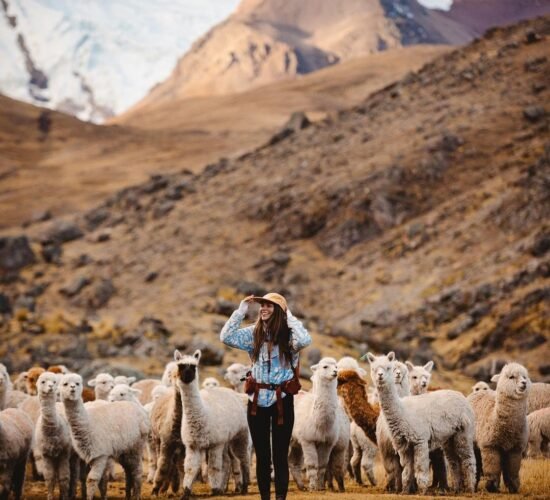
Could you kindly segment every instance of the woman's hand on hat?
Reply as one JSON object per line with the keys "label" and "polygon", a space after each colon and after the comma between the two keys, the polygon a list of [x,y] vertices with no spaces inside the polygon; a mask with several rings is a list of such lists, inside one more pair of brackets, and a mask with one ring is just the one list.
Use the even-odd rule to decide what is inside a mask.
{"label": "woman's hand on hat", "polygon": [[251,295],[246,297],[241,301],[238,309],[239,313],[244,314],[246,314],[248,310],[249,305],[253,300],[254,295]]}

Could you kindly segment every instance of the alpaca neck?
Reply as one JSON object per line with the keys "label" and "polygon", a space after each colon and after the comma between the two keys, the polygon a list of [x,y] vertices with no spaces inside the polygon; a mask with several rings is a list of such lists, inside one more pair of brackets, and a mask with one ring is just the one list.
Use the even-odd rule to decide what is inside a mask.
{"label": "alpaca neck", "polygon": [[384,385],[378,387],[379,400],[387,422],[391,429],[393,424],[397,424],[405,420],[406,414],[405,409],[399,396],[396,386],[393,382],[382,384]]}
{"label": "alpaca neck", "polygon": [[52,393],[48,394],[41,395],[39,399],[41,407],[42,425],[43,428],[56,429],[59,424],[59,417],[56,408],[56,393]]}
{"label": "alpaca neck", "polygon": [[495,414],[497,419],[501,422],[506,423],[506,422],[515,423],[525,418],[527,414],[527,395],[521,399],[512,399],[501,393],[500,394],[497,389],[495,404]]}
{"label": "alpaca neck", "polygon": [[353,421],[362,429],[372,442],[376,443],[376,422],[378,418],[378,414],[369,402],[367,396],[364,386],[356,382],[347,382],[342,388],[342,396],[345,402],[349,414]]}
{"label": "alpaca neck", "polygon": [[312,412],[316,415],[320,415],[333,421],[335,416],[338,404],[338,399],[336,387],[337,382],[335,378],[333,381],[319,380],[314,377],[313,380],[313,386],[312,390],[314,397]]}
{"label": "alpaca neck", "polygon": [[81,398],[74,400],[64,400],[65,413],[68,421],[75,446],[80,457],[84,459],[87,463],[91,457],[92,443],[90,433],[90,419]]}
{"label": "alpaca neck", "polygon": [[188,421],[199,421],[205,418],[206,414],[204,405],[198,387],[198,380],[196,379],[187,385],[181,382],[178,382],[182,405],[182,411]]}
{"label": "alpaca neck", "polygon": [[397,393],[400,398],[406,397],[411,395],[410,384],[408,376],[404,376],[406,377],[403,377],[399,385],[396,385]]}

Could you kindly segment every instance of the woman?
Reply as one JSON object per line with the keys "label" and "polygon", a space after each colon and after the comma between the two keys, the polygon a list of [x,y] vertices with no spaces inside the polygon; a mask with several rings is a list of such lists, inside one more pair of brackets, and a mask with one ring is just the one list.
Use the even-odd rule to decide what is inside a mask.
{"label": "woman", "polygon": [[[270,500],[270,486],[271,442],[273,445],[273,459],[276,499],[284,500],[287,494],[289,477],[288,462],[288,450],[294,422],[293,391],[287,382],[295,377],[299,356],[298,352],[311,343],[311,337],[300,321],[292,315],[283,296],[276,293],[269,293],[261,297],[247,296],[223,327],[220,338],[226,345],[247,351],[252,362],[251,376],[257,383],[250,392],[247,415],[249,427],[256,455],[256,471],[261,500]],[[254,325],[243,328],[239,328],[251,302],[259,302],[260,308],[258,319]],[[291,393],[284,393],[285,388]]]}

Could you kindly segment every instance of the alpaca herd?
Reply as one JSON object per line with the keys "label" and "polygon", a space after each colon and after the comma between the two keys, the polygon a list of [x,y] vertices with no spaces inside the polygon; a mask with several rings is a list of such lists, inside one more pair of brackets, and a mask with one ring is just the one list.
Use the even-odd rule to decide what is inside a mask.
{"label": "alpaca herd", "polygon": [[[247,493],[254,459],[246,415],[246,398],[243,387],[249,366],[235,363],[226,368],[224,380],[231,388],[223,387],[219,380],[211,376],[199,383],[200,350],[188,355],[175,351],[173,360],[167,364],[162,378],[136,381],[135,377],[99,373],[85,384],[81,376],[62,366],[29,369],[11,380],[5,366],[0,363],[0,499],[21,498],[27,465],[32,466],[33,479],[44,479],[48,498],[75,499],[79,488],[82,499],[91,500],[96,492],[106,499],[108,482],[115,478],[115,461],[123,467],[127,500],[141,498],[144,459],[154,496],[183,490],[183,499],[191,498],[194,481],[207,481],[213,494],[222,496],[233,482],[235,493]],[[501,480],[508,491],[515,494],[520,488],[519,470],[524,457],[550,457],[550,384],[531,382],[526,368],[517,363],[508,363],[491,381],[497,384],[494,390],[487,382],[477,382],[467,397],[457,391],[430,387],[434,362],[418,365],[398,361],[392,351],[386,355],[365,354],[371,377],[355,358],[324,358],[311,367],[312,389],[295,395],[295,421],[290,445],[289,470],[299,489],[316,491],[331,487],[334,479],[339,491],[345,491],[344,479],[347,470],[359,485],[365,477],[375,487],[374,466],[378,456],[385,472],[385,491],[425,494],[439,490],[470,494],[482,487],[489,492],[499,491]]]}

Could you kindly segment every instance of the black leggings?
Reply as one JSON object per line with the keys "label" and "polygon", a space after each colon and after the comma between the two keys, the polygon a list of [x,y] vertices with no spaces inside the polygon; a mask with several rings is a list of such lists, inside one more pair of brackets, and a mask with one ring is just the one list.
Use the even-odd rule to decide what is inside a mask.
{"label": "black leggings", "polygon": [[258,487],[262,498],[269,498],[271,474],[270,466],[271,462],[271,453],[270,436],[272,432],[273,456],[273,462],[275,477],[275,489],[276,495],[285,497],[287,493],[289,478],[288,457],[289,447],[294,421],[293,395],[287,395],[283,398],[284,420],[282,425],[277,425],[277,419],[278,413],[276,403],[268,407],[257,407],[256,417],[250,414],[251,403],[249,401],[247,414],[249,427],[256,455],[256,471]]}

